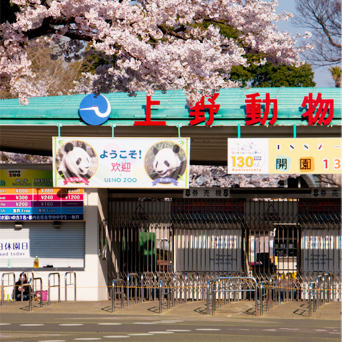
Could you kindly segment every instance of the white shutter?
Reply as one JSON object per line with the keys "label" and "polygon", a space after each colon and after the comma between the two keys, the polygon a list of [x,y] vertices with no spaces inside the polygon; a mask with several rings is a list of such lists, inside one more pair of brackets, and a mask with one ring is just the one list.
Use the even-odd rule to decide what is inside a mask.
{"label": "white shutter", "polygon": [[[19,230],[14,229],[14,222],[1,222],[0,229],[0,268],[7,268],[10,264],[12,268],[22,268],[33,267],[35,257],[38,256],[39,260],[39,267],[50,265],[60,268],[83,268],[85,255],[85,227],[83,222],[60,222],[60,228],[54,228],[52,222],[23,222],[23,228]],[[1,255],[5,252],[5,244],[11,244],[11,241],[29,241],[29,256],[22,258],[18,257],[12,258]]]}

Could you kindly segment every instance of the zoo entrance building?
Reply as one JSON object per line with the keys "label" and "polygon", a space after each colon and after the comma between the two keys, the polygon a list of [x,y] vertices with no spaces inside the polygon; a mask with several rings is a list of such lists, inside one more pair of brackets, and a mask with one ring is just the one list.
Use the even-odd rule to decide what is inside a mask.
{"label": "zoo entrance building", "polygon": [[[294,285],[299,288],[321,275],[329,275],[336,286],[341,286],[341,188],[340,173],[323,177],[319,174],[304,172],[281,182],[276,188],[234,186],[230,187],[150,188],[117,188],[111,184],[107,187],[55,188],[52,181],[53,169],[52,164],[1,164],[0,265],[2,274],[14,274],[16,280],[21,271],[41,277],[45,286],[49,273],[77,274],[77,300],[108,300],[112,279],[132,280],[152,285],[160,279],[174,279],[192,284],[203,284],[218,276],[250,275],[261,281],[289,276],[295,280]],[[2,151],[52,156],[52,137],[96,138],[166,138],[189,137],[191,141],[189,165],[227,165],[227,138],[313,139],[341,138],[341,90],[337,88],[259,88],[255,89],[222,89],[215,100],[219,110],[204,106],[202,116],[194,117],[187,105],[183,91],[168,91],[166,95],[158,92],[148,100],[143,92],[132,98],[122,93],[105,94],[112,108],[108,120],[101,125],[89,125],[79,115],[80,104],[85,95],[33,98],[27,106],[20,106],[17,99],[1,100],[0,142]],[[261,99],[259,117],[251,118],[247,105],[251,99]],[[59,215],[44,215],[46,205],[51,202],[58,202]],[[265,118],[267,99],[277,100]],[[302,115],[314,105],[316,110],[310,118]],[[33,268],[35,257],[39,257],[39,267]],[[12,290],[6,286],[5,293]],[[191,120],[202,121],[190,124]]]}

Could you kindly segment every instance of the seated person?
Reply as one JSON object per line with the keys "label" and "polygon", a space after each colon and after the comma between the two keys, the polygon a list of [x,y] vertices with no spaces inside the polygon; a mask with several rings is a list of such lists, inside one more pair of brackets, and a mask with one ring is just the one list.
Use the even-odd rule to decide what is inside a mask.
{"label": "seated person", "polygon": [[22,289],[23,296],[23,300],[29,300],[29,287],[26,275],[25,273],[21,273],[19,279],[15,284],[15,299],[18,300],[16,301],[21,300],[21,291]]}

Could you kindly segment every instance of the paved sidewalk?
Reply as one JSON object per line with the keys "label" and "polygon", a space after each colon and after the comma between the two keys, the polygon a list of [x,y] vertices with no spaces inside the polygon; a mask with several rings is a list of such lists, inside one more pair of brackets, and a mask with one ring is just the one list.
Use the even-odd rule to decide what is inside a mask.
{"label": "paved sidewalk", "polygon": [[112,313],[112,304],[110,300],[107,301],[87,302],[52,302],[49,307],[45,301],[41,309],[38,302],[33,302],[33,309],[31,313],[29,310],[28,302],[5,302],[5,306],[0,306],[0,315],[7,313],[26,313],[30,314],[41,313],[47,314],[51,313],[58,314],[88,314],[95,315],[136,316],[149,316],[154,317],[161,316],[184,317],[188,319],[205,319],[209,317],[229,318],[240,319],[238,318],[259,319],[265,318],[286,319],[298,319],[341,320],[341,314],[342,310],[341,303],[337,302],[327,303],[319,307],[317,312],[312,312],[312,318],[309,317],[309,312],[308,303],[299,301],[288,302],[284,302],[280,305],[273,304],[272,309],[266,310],[265,305],[263,316],[256,317],[255,312],[255,305],[253,301],[248,301],[232,302],[229,304],[223,305],[215,311],[215,315],[207,316],[207,304],[203,301],[183,303],[182,304],[176,303],[175,307],[171,307],[167,310],[167,303],[163,301],[162,314],[159,314],[159,301],[150,301],[135,304],[132,300],[129,307],[124,302],[124,308],[120,308],[120,303],[116,301],[115,313]]}

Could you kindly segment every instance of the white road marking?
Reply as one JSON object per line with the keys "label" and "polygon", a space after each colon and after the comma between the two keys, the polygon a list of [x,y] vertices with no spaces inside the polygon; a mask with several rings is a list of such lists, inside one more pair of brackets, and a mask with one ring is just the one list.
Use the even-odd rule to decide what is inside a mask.
{"label": "white road marking", "polygon": [[180,323],[185,321],[182,320],[163,320],[159,321],[154,321],[157,323]]}
{"label": "white road marking", "polygon": [[98,325],[122,325],[122,323],[98,323]]}
{"label": "white road marking", "polygon": [[133,324],[137,324],[150,325],[154,325],[158,323],[153,322],[133,322]]}
{"label": "white road marking", "polygon": [[169,329],[171,330],[167,330],[165,331],[176,332],[189,332],[192,330],[188,330],[174,329]]}
{"label": "white road marking", "polygon": [[329,332],[329,334],[341,334],[341,332]]}
{"label": "white road marking", "polygon": [[328,331],[325,329],[314,329],[314,331]]}
{"label": "white road marking", "polygon": [[20,324],[20,326],[28,326],[26,327],[31,326],[42,326],[45,324]]}
{"label": "white road marking", "polygon": [[11,325],[11,323],[0,323],[1,326],[7,325]]}
{"label": "white road marking", "polygon": [[117,336],[102,336],[105,338],[127,338],[131,336],[120,335],[122,336],[118,335],[115,335]]}
{"label": "white road marking", "polygon": [[248,331],[251,329],[241,329],[237,328],[235,329],[229,329],[232,330],[237,330]]}
{"label": "white road marking", "polygon": [[83,326],[83,324],[59,324],[59,326]]}
{"label": "white road marking", "polygon": [[76,338],[73,340],[85,341],[100,340],[102,339],[100,338]]}
{"label": "white road marking", "polygon": [[61,334],[38,334],[41,336],[61,336]]}
{"label": "white road marking", "polygon": [[203,328],[199,329],[195,329],[198,331],[220,331],[221,329],[207,328]]}
{"label": "white road marking", "polygon": [[64,342],[67,340],[44,340],[42,341],[37,341],[40,342]]}
{"label": "white road marking", "polygon": [[291,330],[296,331],[300,329],[295,328],[278,328],[281,330]]}
{"label": "white road marking", "polygon": [[130,336],[151,336],[154,334],[146,333],[137,333],[133,334],[127,334]]}
{"label": "white road marking", "polygon": [[264,331],[277,331],[277,329],[261,329]]}
{"label": "white road marking", "polygon": [[148,333],[152,334],[171,334],[174,332],[168,331],[152,331]]}

